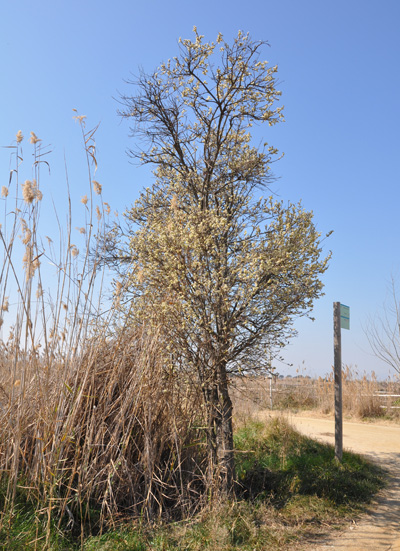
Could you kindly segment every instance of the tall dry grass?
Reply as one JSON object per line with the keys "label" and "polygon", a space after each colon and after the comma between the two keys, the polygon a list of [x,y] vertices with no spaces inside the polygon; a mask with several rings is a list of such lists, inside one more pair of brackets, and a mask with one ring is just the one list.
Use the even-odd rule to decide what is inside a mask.
{"label": "tall dry grass", "polygon": [[[368,418],[390,416],[395,419],[399,417],[400,412],[398,408],[400,401],[400,380],[389,378],[384,381],[379,381],[374,373],[370,375],[360,372],[352,366],[344,366],[342,373],[342,388],[343,410],[345,415],[360,418]],[[326,377],[312,378],[304,374],[296,377],[272,380],[272,409],[279,410],[315,410],[325,414],[334,414],[334,376],[333,372]],[[267,378],[261,376],[236,378],[232,382],[236,416],[239,419],[254,415],[259,411],[271,408],[271,381]]]}
{"label": "tall dry grass", "polygon": [[[115,522],[122,515],[183,517],[201,507],[206,498],[203,435],[203,410],[190,382],[171,362],[163,346],[162,328],[131,325],[126,322],[128,305],[121,305],[118,290],[112,295],[106,285],[109,278],[105,267],[101,268],[106,217],[111,208],[103,202],[101,184],[94,180],[97,167],[94,130],[86,131],[84,118],[76,116],[81,126],[87,166],[87,192],[79,206],[84,212],[84,222],[76,233],[71,202],[68,198],[67,224],[58,223],[58,237],[42,235],[41,210],[45,211],[47,229],[50,204],[41,188],[41,171],[48,166],[49,149],[31,132],[34,161],[29,180],[20,185],[23,168],[22,134],[18,133],[11,150],[15,164],[8,186],[3,186],[4,216],[0,233],[2,252],[0,271],[1,323],[9,335],[0,341],[0,530],[12,523],[16,500],[21,491],[36,505],[38,522],[47,527],[47,540],[55,521],[59,528],[73,530],[83,538],[87,530],[101,530],[102,526]],[[56,214],[55,221],[63,219]]]}
{"label": "tall dry grass", "polygon": [[[342,389],[343,410],[348,415],[360,418],[375,417],[380,417],[389,414],[397,418],[397,409],[390,409],[396,402],[396,396],[383,397],[382,395],[393,395],[400,394],[400,385],[398,380],[389,378],[385,381],[379,381],[374,373],[368,375],[364,373],[360,373],[357,368],[345,365],[343,369],[342,374]],[[328,377],[319,379],[315,381],[316,403],[318,409],[324,413],[330,413],[334,412],[334,376],[332,372]]]}

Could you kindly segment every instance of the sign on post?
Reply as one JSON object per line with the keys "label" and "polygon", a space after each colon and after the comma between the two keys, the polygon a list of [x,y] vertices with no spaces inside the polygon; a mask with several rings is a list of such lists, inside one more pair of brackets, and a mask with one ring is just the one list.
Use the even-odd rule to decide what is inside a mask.
{"label": "sign on post", "polygon": [[340,326],[341,328],[349,330],[350,328],[350,309],[347,305],[340,304]]}

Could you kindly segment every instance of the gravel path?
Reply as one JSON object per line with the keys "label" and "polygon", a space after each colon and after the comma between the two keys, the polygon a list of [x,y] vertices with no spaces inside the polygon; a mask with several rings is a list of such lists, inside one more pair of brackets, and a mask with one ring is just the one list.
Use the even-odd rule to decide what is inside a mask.
{"label": "gravel path", "polygon": [[[344,448],[365,455],[390,471],[390,480],[388,486],[369,507],[368,514],[363,516],[356,524],[353,523],[342,532],[318,544],[309,546],[308,551],[400,551],[400,427],[388,424],[372,424],[344,421],[343,427],[344,443]],[[309,417],[297,414],[289,414],[288,419],[300,432],[317,439],[334,444],[334,419]]]}

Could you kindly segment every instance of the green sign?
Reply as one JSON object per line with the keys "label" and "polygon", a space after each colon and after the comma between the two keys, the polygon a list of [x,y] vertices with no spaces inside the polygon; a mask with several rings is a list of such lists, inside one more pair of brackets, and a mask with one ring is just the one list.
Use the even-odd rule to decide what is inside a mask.
{"label": "green sign", "polygon": [[350,330],[350,309],[349,307],[342,304],[340,304],[340,312],[341,328]]}

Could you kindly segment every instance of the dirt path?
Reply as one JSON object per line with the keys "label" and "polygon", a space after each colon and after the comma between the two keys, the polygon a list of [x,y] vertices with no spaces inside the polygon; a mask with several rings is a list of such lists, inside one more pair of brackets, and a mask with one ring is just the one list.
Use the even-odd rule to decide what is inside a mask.
{"label": "dirt path", "polygon": [[[308,547],[309,551],[400,551],[400,426],[369,424],[345,421],[343,426],[344,442],[344,448],[365,455],[390,471],[391,475],[388,487],[369,508],[369,513],[356,523],[351,525],[340,534],[328,539],[324,543]],[[288,416],[291,423],[301,432],[314,438],[334,444],[334,419],[315,418],[292,414]]]}

